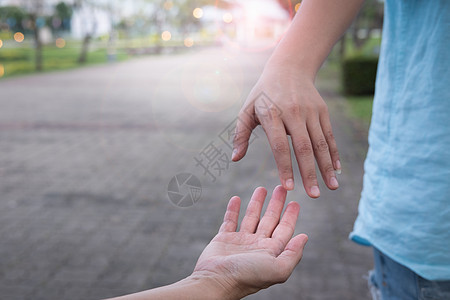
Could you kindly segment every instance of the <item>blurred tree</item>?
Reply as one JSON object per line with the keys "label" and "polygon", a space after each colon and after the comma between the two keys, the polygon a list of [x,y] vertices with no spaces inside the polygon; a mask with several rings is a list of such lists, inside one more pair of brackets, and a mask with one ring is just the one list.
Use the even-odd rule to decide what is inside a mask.
{"label": "blurred tree", "polygon": [[108,61],[116,61],[116,47],[117,47],[116,43],[118,36],[118,30],[117,32],[119,21],[122,17],[123,7],[123,1],[119,0],[109,0],[106,5],[106,12],[108,13],[110,24],[110,31],[108,35],[108,39],[107,50]]}
{"label": "blurred tree", "polygon": [[35,67],[37,71],[42,71],[43,66],[42,49],[42,43],[40,35],[40,30],[45,24],[45,18],[43,18],[43,14],[44,0],[35,0],[31,1],[21,2],[22,7],[14,7],[12,6],[0,8],[0,25],[2,29],[5,28],[8,30],[24,32],[29,29],[32,33],[34,38],[35,54]]}
{"label": "blurred tree", "polygon": [[23,32],[25,31],[24,24],[27,18],[27,14],[22,8],[14,6],[5,6],[0,8],[0,30],[11,31],[16,32],[18,31]]}
{"label": "blurred tree", "polygon": [[[195,8],[200,8],[207,5],[215,6],[216,5],[222,8],[229,7],[232,5],[230,2],[222,0],[219,1],[211,0],[146,0],[152,3],[152,11],[151,20],[154,26],[154,30],[159,36],[164,29],[164,27],[177,28],[183,37],[188,34],[199,30],[201,26],[201,21],[193,16],[193,12]],[[158,53],[161,49],[161,40],[159,37],[157,45]]]}
{"label": "blurred tree", "polygon": [[156,53],[160,53],[162,50],[162,45],[160,37],[160,35],[163,30],[163,28],[167,21],[167,17],[168,13],[166,9],[164,8],[164,4],[167,0],[147,0],[147,2],[151,2],[152,8],[152,12],[150,18],[151,23],[152,22],[153,26],[158,37],[156,40],[156,50],[155,48]]}
{"label": "blurred tree", "polygon": [[56,15],[62,19],[69,19],[72,17],[73,11],[72,7],[68,5],[64,2],[59,2],[55,7],[55,9]]}
{"label": "blurred tree", "polygon": [[384,18],[383,2],[379,0],[366,0],[363,5],[363,6],[358,14],[349,30],[344,34],[340,40],[339,45],[339,58],[341,62],[344,62],[346,56],[346,52],[348,39],[348,35],[350,35],[351,41],[356,50],[359,52],[370,39],[374,30],[376,29],[381,30],[383,26],[383,16]]}
{"label": "blurred tree", "polygon": [[354,46],[359,50],[363,47],[365,43],[369,40],[372,35],[373,30],[377,29],[381,29],[383,25],[383,18],[384,14],[383,9],[383,2],[376,0],[366,0],[363,6],[355,20],[350,30],[351,35]]}
{"label": "blurred tree", "polygon": [[178,0],[177,3],[177,7],[178,13],[176,17],[173,21],[177,27],[181,29],[183,36],[187,35],[191,32],[198,31],[201,26],[200,20],[194,17],[193,14],[194,8],[201,7],[212,4],[212,1],[208,0],[199,0],[195,1],[183,0]]}
{"label": "blurred tree", "polygon": [[31,21],[31,28],[33,32],[35,43],[35,63],[36,71],[41,72],[43,69],[42,44],[40,36],[40,28],[45,25],[45,21],[42,19],[44,0],[34,0],[30,6],[29,17]]}
{"label": "blurred tree", "polygon": [[164,30],[173,29],[179,31],[184,36],[188,33],[199,29],[200,23],[199,19],[195,18],[193,15],[193,9],[207,5],[215,5],[215,0],[144,0],[144,2],[148,3],[150,7],[149,11],[151,11],[150,16],[150,30],[157,35],[155,52],[159,54],[162,50],[162,45],[161,34]]}
{"label": "blurred tree", "polygon": [[[69,5],[64,2],[60,2],[55,6],[55,10],[52,27],[56,29],[55,27],[59,27],[63,30],[70,30],[71,19],[73,14],[73,8]],[[59,23],[59,26],[55,26],[55,25]]]}
{"label": "blurred tree", "polygon": [[83,0],[75,0],[73,8],[81,13],[85,20],[82,24],[84,25],[84,37],[82,43],[81,51],[78,59],[78,63],[82,64],[86,63],[89,50],[90,43],[97,29],[97,21],[95,13],[96,6],[93,1]]}

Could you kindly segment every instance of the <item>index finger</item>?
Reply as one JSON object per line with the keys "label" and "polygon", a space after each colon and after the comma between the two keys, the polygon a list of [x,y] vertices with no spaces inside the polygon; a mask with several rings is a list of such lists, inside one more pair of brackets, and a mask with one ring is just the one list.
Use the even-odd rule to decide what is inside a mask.
{"label": "index finger", "polygon": [[239,114],[236,125],[233,141],[233,146],[232,161],[238,161],[244,157],[247,151],[249,143],[250,138],[253,130],[257,125],[253,117],[243,110]]}

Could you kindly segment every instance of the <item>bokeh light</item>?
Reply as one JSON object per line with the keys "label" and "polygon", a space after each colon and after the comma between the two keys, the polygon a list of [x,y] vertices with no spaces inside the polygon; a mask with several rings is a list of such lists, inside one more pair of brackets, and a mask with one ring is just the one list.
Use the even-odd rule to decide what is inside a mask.
{"label": "bokeh light", "polygon": [[207,112],[217,112],[226,110],[232,106],[241,99],[243,79],[241,69],[237,60],[235,60],[229,55],[224,53],[225,57],[222,59],[216,56],[204,52],[193,57],[182,66],[181,79],[183,95],[190,105],[200,111]]}
{"label": "bokeh light", "polygon": [[165,41],[169,41],[172,37],[171,33],[168,31],[164,31],[161,35],[162,40]]}
{"label": "bokeh light", "polygon": [[184,41],[184,45],[189,48],[190,46],[191,48],[194,44],[194,40],[193,39],[188,37],[188,39],[187,37]]}
{"label": "bokeh light", "polygon": [[63,38],[59,38],[57,39],[56,40],[56,47],[60,48],[64,48],[66,45],[66,43],[64,39]]}
{"label": "bokeh light", "polygon": [[24,41],[24,37],[25,38],[23,33],[19,32],[16,32],[14,35],[14,39],[15,41],[20,43]]}
{"label": "bokeh light", "polygon": [[223,21],[226,23],[231,23],[233,21],[233,17],[231,13],[225,13],[223,16]]}
{"label": "bokeh light", "polygon": [[301,5],[301,2],[300,2],[296,4],[295,7],[295,12],[299,12],[298,11]]}
{"label": "bokeh light", "polygon": [[193,11],[193,16],[198,19],[202,18],[203,14],[203,10],[200,8],[195,8]]}
{"label": "bokeh light", "polygon": [[0,48],[2,48],[3,44],[3,42],[0,38]]}
{"label": "bokeh light", "polygon": [[165,10],[169,10],[173,8],[173,2],[171,1],[166,1],[163,6]]}
{"label": "bokeh light", "polygon": [[0,78],[4,76],[5,72],[4,66],[1,64],[0,65]]}

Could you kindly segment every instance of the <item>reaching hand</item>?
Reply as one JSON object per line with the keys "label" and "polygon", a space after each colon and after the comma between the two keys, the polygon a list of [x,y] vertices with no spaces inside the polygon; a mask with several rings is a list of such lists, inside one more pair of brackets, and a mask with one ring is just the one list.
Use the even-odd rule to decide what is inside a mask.
{"label": "reaching hand", "polygon": [[248,97],[239,114],[234,141],[233,161],[238,161],[245,156],[248,146],[249,139],[254,128],[261,124],[265,131],[274,155],[282,185],[288,190],[292,190],[294,186],[293,174],[289,143],[287,135],[291,136],[293,148],[303,181],[304,188],[309,196],[315,198],[321,196],[316,175],[314,158],[316,159],[324,181],[329,189],[335,189],[339,187],[334,170],[339,172],[341,168],[339,156],[330,121],[327,106],[316,89],[312,80],[302,76],[297,70],[287,67],[283,67],[278,64],[268,64],[258,82]]}
{"label": "reaching hand", "polygon": [[261,212],[267,192],[261,187],[255,190],[241,224],[240,230],[236,232],[240,208],[240,200],[237,196],[230,199],[223,223],[218,233],[202,253],[196,265],[193,275],[197,273],[213,278],[231,294],[239,293],[235,298],[240,298],[277,283],[286,281],[301,258],[304,247],[307,241],[307,236],[303,233],[292,238],[300,208],[296,202],[289,203],[280,221],[280,217],[284,206],[287,192],[283,187],[279,186],[273,190],[272,198],[269,203],[264,216],[260,219]]}

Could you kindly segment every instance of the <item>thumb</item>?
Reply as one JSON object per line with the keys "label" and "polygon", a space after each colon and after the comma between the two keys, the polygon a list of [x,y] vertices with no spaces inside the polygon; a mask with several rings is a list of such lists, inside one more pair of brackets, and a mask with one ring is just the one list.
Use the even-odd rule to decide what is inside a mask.
{"label": "thumb", "polygon": [[308,240],[308,236],[304,234],[299,234],[291,239],[286,246],[284,250],[277,258],[277,259],[282,266],[284,268],[288,271],[290,276],[295,267],[301,260],[304,248]]}

